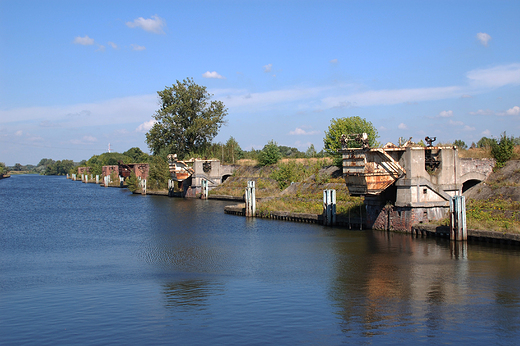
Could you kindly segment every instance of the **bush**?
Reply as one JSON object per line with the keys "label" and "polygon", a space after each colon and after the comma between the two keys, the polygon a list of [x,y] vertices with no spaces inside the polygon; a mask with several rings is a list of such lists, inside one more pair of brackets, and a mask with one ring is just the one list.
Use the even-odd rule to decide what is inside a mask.
{"label": "bush", "polygon": [[497,167],[500,168],[504,166],[507,161],[511,159],[514,153],[514,137],[507,137],[506,132],[504,132],[501,136],[500,141],[493,141],[491,144],[491,152],[492,156],[496,159],[497,163]]}
{"label": "bush", "polygon": [[258,156],[258,162],[260,166],[263,166],[275,164],[280,160],[282,156],[278,147],[277,143],[272,140],[271,139],[265,147],[260,152]]}
{"label": "bush", "polygon": [[159,190],[163,189],[167,189],[168,185],[168,181],[170,178],[169,165],[164,159],[157,155],[154,155],[150,163],[149,176],[147,185],[148,185],[150,189],[155,189]]}
{"label": "bush", "polygon": [[137,178],[136,174],[133,172],[132,171],[129,177],[128,177],[126,182],[129,190],[133,193],[138,190],[139,186],[139,181]]}

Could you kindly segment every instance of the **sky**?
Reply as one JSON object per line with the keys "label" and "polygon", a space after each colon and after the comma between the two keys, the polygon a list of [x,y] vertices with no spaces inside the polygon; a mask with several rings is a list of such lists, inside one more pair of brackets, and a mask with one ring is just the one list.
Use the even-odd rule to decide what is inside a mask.
{"label": "sky", "polygon": [[213,99],[222,101],[228,109],[227,122],[213,141],[226,142],[232,135],[244,150],[260,149],[271,140],[304,151],[312,144],[319,151],[323,146],[323,137],[333,119],[358,115],[371,122],[378,130],[380,143],[396,142],[402,137],[418,142],[426,136],[437,137],[437,144],[463,140],[469,145],[483,137],[520,136],[520,1],[390,1],[269,1],[95,1],[52,1],[0,0],[0,163],[36,164],[43,158],[80,160],[109,151],[123,152],[134,146],[149,153],[144,136],[153,123],[153,115],[159,108],[157,92],[189,77],[207,88]]}

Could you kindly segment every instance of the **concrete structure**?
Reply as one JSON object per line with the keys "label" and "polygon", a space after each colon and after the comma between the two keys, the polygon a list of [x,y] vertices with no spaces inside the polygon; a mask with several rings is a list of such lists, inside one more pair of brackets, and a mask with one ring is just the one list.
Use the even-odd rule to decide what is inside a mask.
{"label": "concrete structure", "polygon": [[235,169],[235,166],[229,165],[221,165],[220,160],[214,159],[207,160],[197,159],[193,159],[193,175],[188,179],[186,179],[186,183],[182,183],[183,192],[183,196],[192,198],[197,197],[202,193],[202,181],[207,180],[209,190],[219,185],[232,175]]}
{"label": "concrete structure", "polygon": [[449,211],[450,200],[452,196],[461,195],[465,190],[481,181],[485,180],[491,174],[495,161],[491,159],[461,159],[458,155],[458,149],[454,147],[429,147],[413,146],[397,147],[390,144],[383,148],[370,149],[344,148],[340,151],[343,155],[343,173],[350,194],[365,196],[365,202],[367,214],[366,227],[371,228],[410,231],[413,224],[444,218]]}
{"label": "concrete structure", "polygon": [[91,174],[91,167],[78,167],[78,175],[87,174]]}
{"label": "concrete structure", "polygon": [[116,172],[119,176],[119,169],[118,165],[108,165],[102,167],[102,176],[110,176],[112,172]]}

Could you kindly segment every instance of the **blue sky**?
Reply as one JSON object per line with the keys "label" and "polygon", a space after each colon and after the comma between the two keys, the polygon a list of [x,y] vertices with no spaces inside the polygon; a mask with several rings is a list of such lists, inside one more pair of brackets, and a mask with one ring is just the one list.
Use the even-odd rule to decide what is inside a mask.
{"label": "blue sky", "polygon": [[0,163],[37,164],[41,158],[82,160],[107,151],[109,142],[114,151],[122,152],[136,145],[146,152],[145,134],[158,107],[157,92],[187,77],[202,85],[228,108],[227,125],[222,127],[216,141],[224,142],[232,135],[244,150],[261,148],[270,140],[305,151],[311,143],[319,150],[323,147],[323,138],[331,119],[358,115],[371,121],[378,130],[381,143],[396,142],[400,136],[418,141],[426,136],[436,136],[438,142],[445,143],[460,139],[469,144],[483,137],[499,137],[504,130],[509,135],[520,136],[520,1],[171,1],[14,1],[0,0]]}

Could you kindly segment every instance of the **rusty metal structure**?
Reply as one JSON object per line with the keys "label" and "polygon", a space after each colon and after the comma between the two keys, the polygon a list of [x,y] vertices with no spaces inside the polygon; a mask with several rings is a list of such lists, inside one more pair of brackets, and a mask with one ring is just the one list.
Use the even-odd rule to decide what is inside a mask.
{"label": "rusty metal structure", "polygon": [[[365,227],[409,231],[413,224],[443,218],[449,210],[449,204],[452,197],[463,193],[467,187],[484,180],[491,174],[495,160],[460,159],[456,146],[433,146],[434,138],[425,137],[428,143],[427,147],[420,146],[409,140],[398,146],[388,142],[383,148],[368,148],[366,134],[342,136],[343,175],[350,194],[364,197],[367,214],[367,223]],[[348,147],[349,139],[360,138],[355,142],[363,144],[361,148]]]}
{"label": "rusty metal structure", "polygon": [[170,154],[167,156],[169,167],[170,175],[172,180],[180,182],[184,181],[190,178],[194,174],[193,166],[194,158],[186,161],[182,161],[178,160],[176,154]]}

